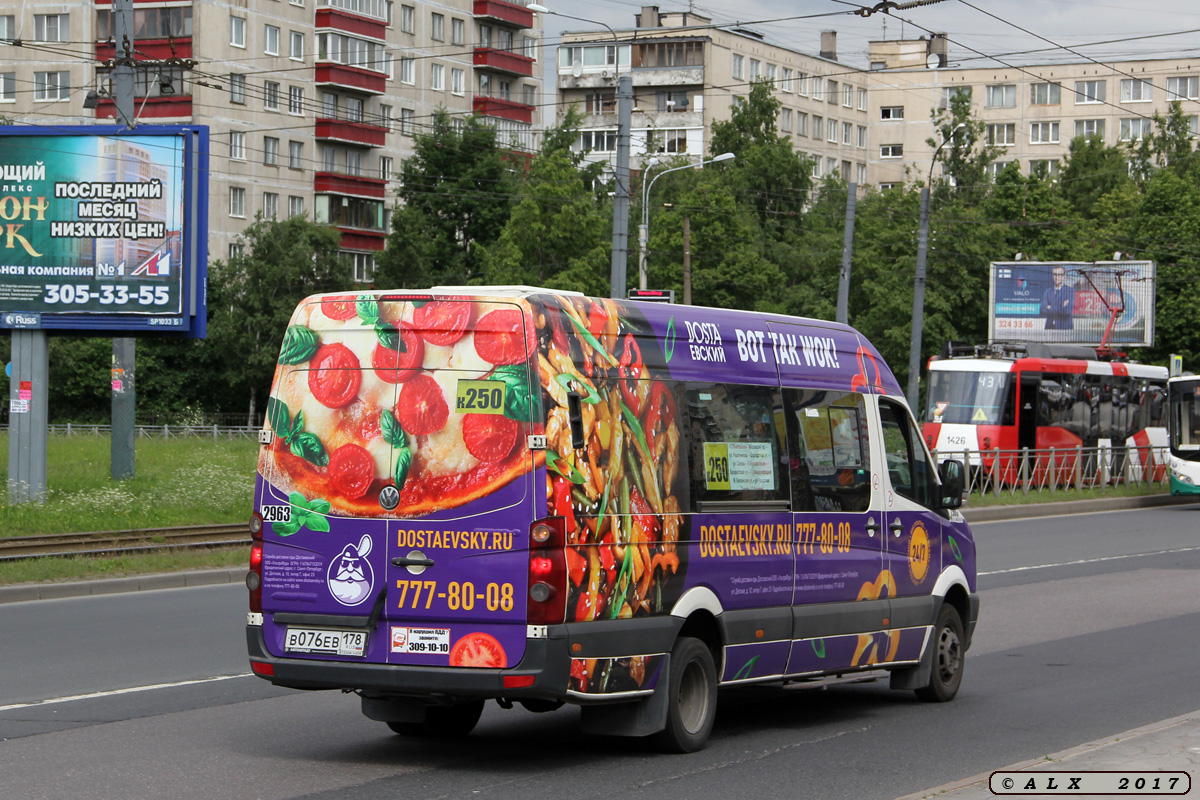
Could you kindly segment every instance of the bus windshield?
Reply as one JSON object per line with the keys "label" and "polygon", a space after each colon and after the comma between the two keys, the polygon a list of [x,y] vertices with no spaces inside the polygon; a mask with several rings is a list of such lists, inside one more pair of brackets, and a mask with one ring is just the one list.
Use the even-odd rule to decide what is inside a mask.
{"label": "bus windshield", "polygon": [[929,376],[928,405],[926,411],[926,419],[932,422],[969,424],[1004,424],[1009,397],[1010,374],[1006,373],[930,370]]}
{"label": "bus windshield", "polygon": [[1190,460],[1200,460],[1200,405],[1197,401],[1197,390],[1200,386],[1200,379],[1184,381],[1174,381],[1169,384],[1169,413],[1168,422],[1171,452],[1178,457]]}

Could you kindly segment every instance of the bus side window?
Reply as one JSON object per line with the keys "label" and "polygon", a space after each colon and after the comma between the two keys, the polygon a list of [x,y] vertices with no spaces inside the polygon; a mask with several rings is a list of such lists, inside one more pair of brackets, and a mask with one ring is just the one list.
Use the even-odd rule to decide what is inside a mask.
{"label": "bus side window", "polygon": [[779,390],[774,387],[688,382],[687,387],[687,417],[689,425],[691,498],[694,504],[709,501],[753,502],[760,501],[788,502],[791,498],[787,477],[782,418],[777,422],[776,411],[782,408]]}
{"label": "bus side window", "polygon": [[789,445],[794,511],[835,511],[858,512],[868,510],[870,503],[870,442],[863,397],[859,394],[810,390],[786,389],[784,395]]}
{"label": "bus side window", "polygon": [[914,428],[904,408],[886,399],[880,399],[880,410],[882,427],[888,470],[893,490],[902,495],[932,510],[936,496],[935,481],[918,433]]}

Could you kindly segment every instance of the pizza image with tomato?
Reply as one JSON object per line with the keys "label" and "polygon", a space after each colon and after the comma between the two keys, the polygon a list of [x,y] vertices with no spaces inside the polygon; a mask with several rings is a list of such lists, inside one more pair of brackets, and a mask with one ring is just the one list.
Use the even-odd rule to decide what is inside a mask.
{"label": "pizza image with tomato", "polygon": [[[522,301],[492,301],[455,296],[409,299],[375,293],[314,296],[300,304],[287,327],[267,408],[267,425],[275,437],[261,452],[259,469],[277,489],[327,501],[333,512],[353,516],[412,517],[462,505],[488,494],[534,468],[535,456],[524,446],[533,415],[528,367],[536,346],[530,308]],[[381,507],[381,490],[394,485],[400,500]]]}
{"label": "pizza image with tomato", "polygon": [[490,634],[479,632],[471,632],[459,638],[452,647],[449,656],[449,666],[484,668],[503,668],[508,666],[506,654],[500,642]]}

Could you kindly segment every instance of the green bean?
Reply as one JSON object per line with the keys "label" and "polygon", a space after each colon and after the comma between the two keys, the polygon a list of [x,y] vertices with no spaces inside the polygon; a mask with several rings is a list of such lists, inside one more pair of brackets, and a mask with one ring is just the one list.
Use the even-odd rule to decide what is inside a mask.
{"label": "green bean", "polygon": [[[637,459],[638,457],[633,453],[631,448],[625,449],[626,469],[627,473],[631,474],[638,490],[644,499],[647,496],[641,473]],[[628,511],[632,512],[631,507]]]}
{"label": "green bean", "polygon": [[641,446],[642,453],[647,459],[651,459],[650,451],[642,428],[635,415],[622,400],[621,405],[622,412],[631,430],[634,434],[636,440]]}

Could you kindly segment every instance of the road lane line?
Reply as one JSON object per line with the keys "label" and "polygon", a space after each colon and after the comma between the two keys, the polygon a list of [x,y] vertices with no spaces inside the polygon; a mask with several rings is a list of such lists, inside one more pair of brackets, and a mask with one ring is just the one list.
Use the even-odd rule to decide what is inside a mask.
{"label": "road lane line", "polygon": [[180,687],[254,676],[251,672],[238,674],[217,676],[206,678],[133,687],[78,695],[53,698],[26,703],[13,704],[0,706],[0,712],[23,709],[47,705],[136,693],[158,689]]}
{"label": "road lane line", "polygon": [[1175,553],[1180,553],[1198,551],[1200,547],[1185,547],[1140,553],[1100,557],[1063,562],[1019,567],[991,571],[977,572],[978,577],[997,575],[1024,571],[1094,563]]}
{"label": "road lane line", "polygon": [[[1114,509],[1103,509],[1091,511],[1076,511],[1068,513],[1050,513],[1038,515],[1020,516],[1007,519],[979,520],[974,522],[967,516],[967,521],[973,529],[977,526],[1054,519],[1059,519],[1064,516],[1072,517],[1101,514],[1113,514],[1139,512],[1148,510],[1175,509],[1193,509],[1191,504],[1182,503],[1180,504],[1167,504],[1156,506]],[[1005,508],[1010,506],[983,506],[978,509],[983,510],[1000,507]],[[1034,503],[1026,505],[1028,507],[1038,505]]]}

